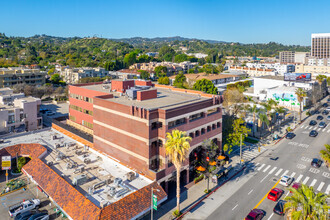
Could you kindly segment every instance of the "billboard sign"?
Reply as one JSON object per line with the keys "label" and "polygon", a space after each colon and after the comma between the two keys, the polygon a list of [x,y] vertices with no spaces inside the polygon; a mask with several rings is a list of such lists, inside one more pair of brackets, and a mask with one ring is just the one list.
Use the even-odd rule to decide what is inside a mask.
{"label": "billboard sign", "polygon": [[2,166],[2,170],[10,170],[11,168],[11,156],[2,156],[2,164],[1,164]]}
{"label": "billboard sign", "polygon": [[302,82],[307,81],[311,81],[311,73],[284,73],[284,80],[287,81],[294,81],[298,82],[300,81]]}

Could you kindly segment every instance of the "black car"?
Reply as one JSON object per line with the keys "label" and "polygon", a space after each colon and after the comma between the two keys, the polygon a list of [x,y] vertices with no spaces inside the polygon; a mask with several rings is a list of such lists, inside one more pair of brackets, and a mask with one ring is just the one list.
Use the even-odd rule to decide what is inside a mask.
{"label": "black car", "polygon": [[319,115],[318,117],[317,115],[317,120],[323,120],[323,116]]}
{"label": "black car", "polygon": [[320,114],[320,112],[321,111],[317,110],[316,109],[315,114]]}
{"label": "black car", "polygon": [[28,219],[29,220],[48,220],[49,218],[49,217],[48,213],[39,213],[35,214]]}
{"label": "black car", "polygon": [[324,122],[322,120],[319,124],[320,129],[321,128],[324,128],[328,125]]}
{"label": "black car", "polygon": [[30,217],[34,215],[36,212],[34,211],[30,211],[32,210],[24,212],[23,212],[19,214],[15,217],[15,220],[26,220]]}
{"label": "black car", "polygon": [[313,126],[317,124],[318,123],[314,120],[311,120],[309,124],[309,125]]}
{"label": "black car", "polygon": [[289,139],[293,139],[296,135],[294,133],[290,132],[288,134],[287,132],[286,138]]}
{"label": "black car", "polygon": [[321,106],[326,107],[328,107],[328,105],[329,104],[325,103]]}
{"label": "black car", "polygon": [[315,130],[312,130],[309,135],[311,137],[316,137],[318,134],[319,133]]}
{"label": "black car", "polygon": [[318,168],[321,166],[322,162],[320,159],[314,158],[311,163],[311,166]]}
{"label": "black car", "polygon": [[323,115],[328,115],[330,113],[326,110],[325,110],[323,111],[322,112]]}
{"label": "black car", "polygon": [[273,212],[277,214],[282,216],[283,214],[284,216],[284,204],[287,202],[283,200],[280,200],[280,202],[279,200],[273,210]]}

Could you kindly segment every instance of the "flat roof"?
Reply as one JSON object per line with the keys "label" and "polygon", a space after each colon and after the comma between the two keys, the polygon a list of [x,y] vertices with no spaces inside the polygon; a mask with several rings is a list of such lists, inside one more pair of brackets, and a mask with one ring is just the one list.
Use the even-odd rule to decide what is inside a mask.
{"label": "flat roof", "polygon": [[[113,94],[113,98],[108,98],[109,101],[129,106],[135,106],[141,108],[152,110],[153,109],[169,109],[182,106],[189,104],[195,103],[210,99],[201,96],[198,94],[186,93],[174,91],[168,89],[158,88],[160,87],[155,88],[151,87],[149,90],[157,89],[157,98],[150,99],[141,101],[129,99],[126,95],[121,96],[119,92],[111,92],[111,84],[98,84],[96,85],[91,85],[81,86],[81,88],[89,89],[95,91],[106,92],[110,94]],[[107,88],[103,88],[103,86],[107,86]]]}
{"label": "flat roof", "polygon": [[269,79],[276,80],[280,80],[284,81],[284,76],[276,76],[266,75],[268,76],[263,76],[257,77],[255,78]]}

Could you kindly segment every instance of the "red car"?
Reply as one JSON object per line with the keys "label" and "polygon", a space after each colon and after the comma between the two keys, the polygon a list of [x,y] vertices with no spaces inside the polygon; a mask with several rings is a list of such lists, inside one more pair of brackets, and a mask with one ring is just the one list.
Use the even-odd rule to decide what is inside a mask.
{"label": "red car", "polygon": [[284,192],[283,190],[276,188],[275,188],[271,190],[268,195],[267,198],[273,201],[277,201],[281,196]]}
{"label": "red car", "polygon": [[[292,188],[296,189],[296,190],[300,188],[301,186],[301,184],[296,182],[292,185]],[[289,192],[292,193],[292,191]]]}
{"label": "red car", "polygon": [[247,215],[249,216],[245,217],[245,220],[261,220],[264,216],[265,215],[264,211],[263,211],[260,209],[254,209]]}

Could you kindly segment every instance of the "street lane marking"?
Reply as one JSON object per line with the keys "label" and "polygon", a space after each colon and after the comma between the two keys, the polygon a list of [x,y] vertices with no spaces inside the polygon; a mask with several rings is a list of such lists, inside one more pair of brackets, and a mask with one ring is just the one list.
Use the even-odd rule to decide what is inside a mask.
{"label": "street lane marking", "polygon": [[318,128],[317,131],[320,131],[321,129],[322,128]]}
{"label": "street lane marking", "polygon": [[329,184],[325,192],[325,194],[328,194],[329,196],[330,190],[330,184]]}
{"label": "street lane marking", "polygon": [[285,199],[288,195],[290,192],[291,191],[288,191],[284,198]]}
{"label": "street lane marking", "polygon": [[301,169],[305,169],[306,167],[306,165],[301,164],[297,164],[297,168]]}
{"label": "street lane marking", "polygon": [[263,164],[256,170],[260,171],[265,165],[266,164]]}
{"label": "street lane marking", "polygon": [[269,220],[271,219],[274,214],[273,212],[268,219]]}
{"label": "street lane marking", "polygon": [[309,171],[316,174],[320,172],[320,170],[315,168],[310,168]]}
{"label": "street lane marking", "polygon": [[314,127],[310,126],[312,127],[309,127],[309,131],[310,130]]}
{"label": "street lane marking", "polygon": [[306,184],[309,179],[309,177],[306,177],[303,182],[303,184]]}
{"label": "street lane marking", "polygon": [[277,168],[278,167],[274,167],[269,173],[270,174],[272,174]]}
{"label": "street lane marking", "polygon": [[267,174],[260,182],[260,183],[264,181],[268,176],[270,174]]}
{"label": "street lane marking", "polygon": [[323,171],[322,175],[327,178],[330,178],[330,173],[324,172]]}
{"label": "street lane marking", "polygon": [[329,129],[327,132],[328,134],[330,131]]}
{"label": "street lane marking", "polygon": [[314,186],[317,181],[315,178],[310,185],[311,187]]}
{"label": "street lane marking", "polygon": [[305,125],[302,125],[301,128],[304,128]]}
{"label": "street lane marking", "polygon": [[271,166],[272,165],[268,165],[263,171],[264,172],[266,172]]}
{"label": "street lane marking", "polygon": [[260,163],[256,163],[255,166],[258,166],[259,164]]}
{"label": "street lane marking", "polygon": [[321,191],[325,183],[323,182],[321,182],[321,183],[317,189],[317,191]]}
{"label": "street lane marking", "polygon": [[281,173],[283,169],[281,167],[280,171],[279,169],[278,172],[274,175],[277,176]]}
{"label": "street lane marking", "polygon": [[248,193],[248,195],[252,193],[253,189]]}
{"label": "street lane marking", "polygon": [[296,173],[294,171],[291,175],[292,179],[294,177]]}
{"label": "street lane marking", "polygon": [[326,129],[323,129],[322,132],[325,132]]}
{"label": "street lane marking", "polygon": [[285,176],[289,171],[290,170],[286,170],[282,175],[283,176]]}
{"label": "street lane marking", "polygon": [[299,176],[296,180],[296,182],[298,182],[302,179],[303,175],[302,174],[300,175]]}
{"label": "street lane marking", "polygon": [[254,208],[255,209],[260,205],[267,196],[272,189],[276,187],[277,184],[278,186],[278,182],[279,183],[281,179],[279,177],[279,179],[275,184],[274,186],[270,188],[270,189],[265,195]]}
{"label": "street lane marking", "polygon": [[234,210],[238,205],[237,203],[236,206],[231,210]]}

